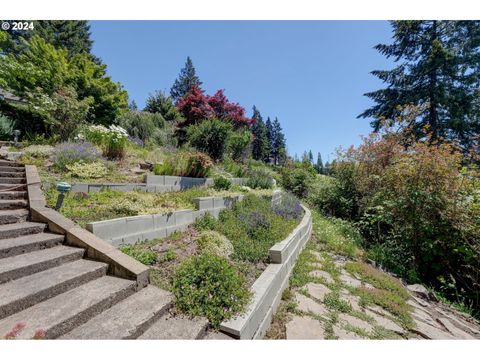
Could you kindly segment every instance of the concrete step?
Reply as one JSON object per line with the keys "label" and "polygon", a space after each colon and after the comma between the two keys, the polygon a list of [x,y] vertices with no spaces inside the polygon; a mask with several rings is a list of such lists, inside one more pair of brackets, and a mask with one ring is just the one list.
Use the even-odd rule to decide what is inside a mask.
{"label": "concrete step", "polygon": [[[13,210],[0,210],[0,225],[1,225],[24,222],[26,221],[29,215],[29,210],[27,209],[15,209]],[[0,201],[4,201],[5,200],[0,200]]]}
{"label": "concrete step", "polygon": [[29,222],[20,222],[22,223],[17,223],[2,225],[0,225],[0,239],[12,238],[21,236],[31,234],[39,233],[44,231],[47,225],[43,223]]}
{"label": "concrete step", "polygon": [[25,208],[29,205],[28,204],[27,200],[17,199],[15,200],[0,200],[0,210],[5,210],[16,209]]}
{"label": "concrete step", "polygon": [[0,285],[0,320],[15,313],[23,310],[38,303],[98,278],[106,275],[108,264],[81,259],[73,262],[68,263],[25,277]]}
{"label": "concrete step", "polygon": [[140,336],[139,339],[201,339],[206,333],[208,322],[205,318],[192,318],[182,315],[173,315],[168,313],[155,322],[155,323]]}
{"label": "concrete step", "polygon": [[21,172],[25,173],[25,168],[22,166],[6,166],[0,165],[0,173],[5,172]]}
{"label": "concrete step", "polygon": [[0,192],[0,199],[3,200],[25,199],[27,198],[27,192],[25,191],[8,191],[4,192]]}
{"label": "concrete step", "polygon": [[64,235],[43,232],[36,234],[32,234],[14,238],[0,240],[0,259],[40,250],[53,247],[62,244],[64,240]]}
{"label": "concrete step", "polygon": [[56,338],[68,332],[109,308],[120,301],[126,298],[134,293],[136,284],[132,281],[109,276],[104,276],[49,299],[32,306],[22,311],[5,318],[0,321],[0,334],[5,334],[9,331],[17,324],[21,322],[27,326],[18,334],[18,339],[31,339],[37,329],[41,329],[45,331],[45,338],[49,339]]}
{"label": "concrete step", "polygon": [[65,339],[133,339],[137,338],[149,327],[165,313],[172,305],[173,298],[171,294],[154,286],[148,286],[98,315],[60,338]]}
{"label": "concrete step", "polygon": [[25,165],[14,162],[6,160],[0,160],[0,166],[3,167],[16,167],[24,169],[24,166]]}
{"label": "concrete step", "polygon": [[0,183],[0,191],[26,191],[27,187],[26,188],[26,184],[10,184]]}
{"label": "concrete step", "polygon": [[20,178],[10,177],[0,177],[0,183],[3,184],[22,184],[26,183],[26,179],[24,177]]}
{"label": "concrete step", "polygon": [[25,173],[20,171],[1,171],[0,174],[0,178],[25,178]]}
{"label": "concrete step", "polygon": [[55,267],[68,262],[81,259],[84,254],[84,249],[69,247],[60,245],[55,247],[11,257],[0,259],[0,284],[26,276]]}

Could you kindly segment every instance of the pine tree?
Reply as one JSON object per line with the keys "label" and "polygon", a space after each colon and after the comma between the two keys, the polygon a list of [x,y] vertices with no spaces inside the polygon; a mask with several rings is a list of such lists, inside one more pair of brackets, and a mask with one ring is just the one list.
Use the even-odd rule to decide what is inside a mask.
{"label": "pine tree", "polygon": [[311,150],[309,150],[308,156],[310,164],[313,165],[313,154]]}
{"label": "pine tree", "polygon": [[324,174],[324,167],[322,159],[320,152],[318,152],[317,158],[316,169],[319,174]]}
{"label": "pine tree", "polygon": [[69,57],[83,53],[89,54],[90,58],[98,64],[101,64],[101,60],[91,54],[91,51],[93,42],[90,37],[90,26],[87,21],[81,20],[39,20],[33,22],[34,28],[28,31],[17,31],[9,30],[11,36],[14,43],[13,49],[13,53],[18,54],[26,50],[25,45],[22,40],[22,38],[28,41],[35,35],[40,37],[57,48],[63,48],[67,49]]}
{"label": "pine tree", "polygon": [[196,70],[190,57],[187,58],[184,68],[182,68],[178,77],[175,81],[170,91],[170,94],[174,101],[185,96],[190,90],[193,85],[196,85],[200,87],[202,83],[196,74]]}
{"label": "pine tree", "polygon": [[260,113],[256,107],[257,106],[253,106],[253,115],[252,117],[255,121],[252,127],[252,133],[254,137],[252,144],[252,155],[255,160],[260,160],[266,162],[268,161],[270,151],[267,133],[267,128]]}
{"label": "pine tree", "polygon": [[136,100],[132,100],[129,105],[130,106],[128,106],[130,110],[135,111],[139,110],[138,109],[138,107],[135,101]]}
{"label": "pine tree", "polygon": [[324,174],[326,175],[330,175],[331,171],[331,164],[327,161],[324,166]]}
{"label": "pine tree", "polygon": [[178,121],[182,119],[181,115],[175,106],[171,97],[166,95],[163,91],[156,91],[152,94],[150,94],[146,101],[145,105],[144,110],[153,113],[159,113],[166,121],[173,122]]}
{"label": "pine tree", "polygon": [[268,153],[268,157],[267,161],[268,163],[273,156],[274,148],[274,133],[273,124],[269,116],[268,118],[267,116],[267,120],[265,124],[266,126],[267,133]]}
{"label": "pine tree", "polygon": [[379,52],[389,58],[393,58],[398,65],[393,69],[384,71],[376,70],[371,73],[387,84],[387,88],[364,94],[373,100],[376,104],[358,116],[364,118],[373,117],[372,126],[376,132],[383,126],[382,119],[394,119],[405,105],[413,105],[426,109],[413,124],[419,138],[423,134],[420,130],[428,125],[434,139],[445,138],[459,141],[466,150],[471,144],[472,138],[480,132],[480,122],[478,116],[480,112],[480,105],[478,89],[480,82],[480,21],[434,21],[392,21],[394,42],[390,45],[380,44],[375,47]]}
{"label": "pine tree", "polygon": [[272,133],[273,131],[272,151],[271,153],[273,157],[274,163],[276,165],[283,162],[286,158],[287,153],[286,150],[286,143],[285,136],[281,127],[280,123],[276,117],[271,128],[273,128]]}

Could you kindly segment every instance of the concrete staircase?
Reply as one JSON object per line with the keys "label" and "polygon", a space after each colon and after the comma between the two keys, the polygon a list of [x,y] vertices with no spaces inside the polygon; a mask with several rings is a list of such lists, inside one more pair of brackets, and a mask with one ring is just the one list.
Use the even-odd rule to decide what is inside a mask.
{"label": "concrete staircase", "polygon": [[46,224],[29,221],[28,198],[24,166],[0,159],[0,340],[19,322],[26,325],[16,338],[25,339],[32,338],[37,329],[45,330],[45,338],[84,339],[191,339],[202,338],[206,333],[207,321],[203,319],[192,319],[171,315],[172,297],[170,293],[149,285],[136,291],[136,282],[107,275],[108,264],[86,259],[84,249],[64,245],[64,235],[48,232]]}

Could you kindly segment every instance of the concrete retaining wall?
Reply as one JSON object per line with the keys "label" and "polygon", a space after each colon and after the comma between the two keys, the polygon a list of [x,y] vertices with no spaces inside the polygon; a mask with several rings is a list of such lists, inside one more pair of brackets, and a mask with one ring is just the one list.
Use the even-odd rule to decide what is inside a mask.
{"label": "concrete retaining wall", "polygon": [[234,203],[243,199],[243,195],[228,197],[203,197],[194,199],[195,210],[181,210],[166,214],[142,215],[95,222],[87,224],[86,228],[95,235],[105,240],[115,246],[127,244],[133,244],[139,241],[143,241],[158,238],[163,238],[169,235],[175,231],[183,231],[198,218],[208,212],[213,216],[218,218],[220,211],[225,208],[233,205]]}
{"label": "concrete retaining wall", "polygon": [[301,222],[295,229],[286,239],[272,247],[270,251],[271,262],[260,276],[251,287],[253,297],[245,314],[241,316],[231,320],[223,322],[220,326],[220,330],[236,338],[243,339],[259,339],[263,338],[271,322],[273,316],[279,305],[282,293],[288,285],[289,277],[298,256],[308,240],[311,234],[312,226],[312,221],[311,212],[303,206],[305,213]]}
{"label": "concrete retaining wall", "polygon": [[[72,185],[71,191],[75,193],[79,192],[83,192],[87,193],[92,192],[97,192],[106,189],[121,191],[132,191],[137,190],[151,192],[171,192],[185,190],[194,187],[206,187],[213,186],[214,180],[211,178],[198,178],[174,176],[156,175],[145,175],[145,183],[77,183]],[[248,180],[244,178],[231,178],[230,181],[235,185],[243,185]]]}

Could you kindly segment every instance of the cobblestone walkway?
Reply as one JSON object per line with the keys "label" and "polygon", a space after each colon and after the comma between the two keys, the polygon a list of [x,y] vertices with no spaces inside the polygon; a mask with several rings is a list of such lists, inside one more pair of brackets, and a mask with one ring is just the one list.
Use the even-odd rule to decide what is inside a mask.
{"label": "cobblestone walkway", "polygon": [[349,261],[345,258],[331,253],[306,249],[304,256],[304,285],[291,288],[285,292],[278,312],[267,334],[267,338],[306,339],[480,339],[480,325],[474,319],[439,302],[420,285],[406,287],[397,279],[365,263]]}

